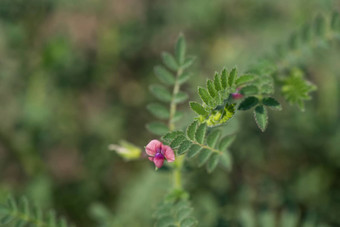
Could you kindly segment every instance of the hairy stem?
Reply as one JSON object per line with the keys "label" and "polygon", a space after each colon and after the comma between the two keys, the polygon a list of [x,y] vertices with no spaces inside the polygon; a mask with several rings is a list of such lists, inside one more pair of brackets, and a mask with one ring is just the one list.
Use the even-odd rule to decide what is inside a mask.
{"label": "hairy stem", "polygon": [[[179,91],[180,85],[178,82],[178,78],[183,72],[183,71],[180,67],[177,72],[174,86],[172,95],[172,99],[170,105],[170,113],[168,125],[170,131],[171,131],[175,130],[175,125],[173,121],[174,117],[176,113],[176,109],[177,107],[175,101],[175,97]],[[175,162],[174,160],[173,180],[173,184],[174,188],[179,189],[183,188],[182,187],[181,178],[181,169],[183,164],[184,158],[183,156],[177,156]]]}
{"label": "hairy stem", "polygon": [[182,73],[183,71],[180,67],[177,72],[174,86],[172,95],[172,99],[170,105],[170,113],[168,125],[170,131],[173,131],[175,128],[175,126],[173,122],[173,119],[175,115],[176,111],[176,106],[177,108],[175,101],[175,97],[179,91],[180,85],[178,82],[178,78]]}

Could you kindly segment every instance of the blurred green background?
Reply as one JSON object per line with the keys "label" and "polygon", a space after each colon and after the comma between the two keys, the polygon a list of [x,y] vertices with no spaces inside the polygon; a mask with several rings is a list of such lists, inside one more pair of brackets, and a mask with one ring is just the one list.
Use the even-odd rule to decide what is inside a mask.
{"label": "blurred green background", "polygon": [[[236,65],[241,72],[261,56],[271,50],[276,43],[285,42],[291,33],[313,19],[319,13],[327,14],[340,7],[338,0],[175,0],[169,1],[141,0],[0,0],[0,200],[4,199],[10,192],[16,195],[26,195],[30,200],[44,208],[52,208],[78,226],[152,226],[152,212],[170,187],[170,180],[166,171],[155,172],[151,163],[145,159],[133,162],[125,162],[112,151],[107,150],[108,145],[125,139],[141,147],[154,137],[146,131],[144,125],[153,119],[144,107],[153,100],[146,87],[157,79],[153,74],[153,66],[161,62],[160,54],[163,50],[172,52],[178,34],[183,31],[187,40],[189,53],[197,56],[190,85],[184,88],[191,96],[191,100],[197,100],[196,87],[205,83],[206,78],[212,77],[215,70],[219,71],[225,66],[230,68]],[[270,123],[266,133],[260,133],[250,113],[241,114],[230,123],[227,129],[231,132],[238,131],[239,135],[231,150],[234,160],[234,167],[230,174],[220,168],[210,176],[202,169],[188,171],[185,178],[186,187],[190,193],[200,225],[209,227],[238,226],[248,226],[249,213],[274,210],[275,214],[315,219],[330,226],[340,226],[340,96],[339,43],[334,42],[328,49],[321,50],[299,65],[306,73],[309,79],[319,87],[304,113],[284,103],[284,112],[270,112]],[[239,215],[244,216],[240,221],[236,221]],[[180,109],[188,109],[187,105],[182,105]]]}

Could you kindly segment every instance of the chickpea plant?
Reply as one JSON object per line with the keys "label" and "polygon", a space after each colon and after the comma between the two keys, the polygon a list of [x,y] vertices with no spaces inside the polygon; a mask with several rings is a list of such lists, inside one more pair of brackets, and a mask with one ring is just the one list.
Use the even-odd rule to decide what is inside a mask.
{"label": "chickpea plant", "polygon": [[[180,88],[191,78],[190,67],[195,62],[195,57],[188,55],[184,36],[180,35],[176,43],[174,54],[163,52],[162,57],[164,65],[155,66],[154,72],[161,83],[150,86],[150,91],[158,101],[148,105],[147,108],[158,120],[147,124],[146,128],[157,137],[150,141],[145,143],[145,150],[149,160],[155,164],[156,170],[167,164],[173,177],[173,186],[155,211],[156,226],[162,227],[171,226],[184,227],[197,226],[198,222],[194,216],[189,194],[183,186],[183,166],[186,161],[195,159],[198,167],[204,167],[210,174],[221,165],[228,171],[232,171],[232,158],[228,149],[235,139],[236,135],[223,135],[221,128],[226,127],[236,114],[243,111],[252,111],[255,121],[260,131],[265,131],[268,126],[269,112],[282,110],[281,104],[275,97],[275,86],[289,104],[296,105],[304,111],[304,101],[311,99],[310,94],[317,87],[307,80],[302,70],[296,68],[297,63],[303,61],[304,57],[313,53],[313,49],[326,47],[333,40],[340,39],[340,21],[338,13],[334,13],[329,17],[318,16],[313,23],[307,24],[300,30],[292,34],[288,41],[277,46],[274,51],[253,65],[245,72],[238,71],[236,67],[229,70],[225,68],[214,74],[212,78],[208,79],[205,86],[198,87],[197,92],[201,102],[190,101],[189,105],[196,115],[189,124],[185,126],[176,123],[185,115],[177,109],[178,105],[184,105],[190,97]],[[57,220],[53,212],[49,215],[43,215],[40,209],[34,209],[24,197],[19,203],[10,197],[7,204],[0,204],[0,224],[6,224],[11,223],[17,226],[71,226],[63,219]],[[133,160],[140,157],[141,149],[134,145],[124,141],[119,145],[110,145],[109,149],[116,150],[118,154],[126,160]]]}
{"label": "chickpea plant", "polygon": [[199,167],[205,167],[208,173],[212,173],[219,165],[224,166],[229,172],[232,168],[232,158],[228,149],[237,135],[222,135],[221,127],[228,127],[228,122],[232,120],[234,115],[241,111],[249,111],[253,112],[254,119],[261,132],[265,131],[268,126],[268,111],[282,111],[282,106],[274,96],[274,87],[278,87],[283,97],[289,104],[296,105],[304,111],[304,102],[311,98],[310,93],[316,90],[316,86],[307,80],[303,72],[296,67],[296,63],[303,60],[304,55],[312,53],[313,48],[322,48],[334,39],[339,39],[339,15],[335,12],[329,19],[319,15],[312,24],[306,25],[299,31],[293,34],[286,43],[278,45],[275,52],[264,58],[244,72],[238,72],[236,67],[230,70],[224,69],[215,73],[212,79],[208,79],[205,86],[197,89],[201,102],[189,102],[190,108],[197,114],[192,122],[183,129],[175,126],[175,122],[179,120],[183,114],[177,111],[177,106],[188,99],[188,95],[179,89],[190,77],[188,71],[189,66],[194,62],[194,57],[188,56],[184,36],[180,35],[175,46],[174,56],[166,52],[162,55],[164,66],[156,66],[154,72],[163,85],[150,85],[150,91],[163,104],[157,103],[149,104],[147,108],[154,116],[164,122],[152,122],[147,125],[147,129],[156,135],[161,136],[161,141],[153,140],[145,147],[147,154],[155,157],[148,158],[159,168],[163,165],[164,160],[168,161],[173,177],[173,188],[159,206],[154,215],[157,227],[176,226],[186,227],[199,225],[197,221],[192,214],[193,209],[190,203],[189,196],[182,184],[183,165],[186,160],[195,159]]}

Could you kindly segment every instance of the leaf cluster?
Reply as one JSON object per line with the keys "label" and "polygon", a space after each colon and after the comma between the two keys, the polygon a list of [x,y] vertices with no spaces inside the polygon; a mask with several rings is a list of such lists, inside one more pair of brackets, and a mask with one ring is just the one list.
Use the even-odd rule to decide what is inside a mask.
{"label": "leaf cluster", "polygon": [[[182,103],[188,99],[188,94],[179,90],[181,85],[188,81],[191,76],[192,75],[185,70],[194,63],[195,57],[190,56],[186,56],[186,43],[183,35],[180,35],[175,46],[175,56],[165,51],[162,55],[164,65],[159,65],[154,68],[154,72],[155,74],[162,84],[154,84],[149,87],[150,91],[161,103],[152,103],[147,106],[148,111],[154,116],[163,122],[158,121],[156,122],[152,122],[146,125],[147,129],[154,134],[159,135],[163,135],[169,131],[169,125],[173,124],[182,118],[183,114],[182,112],[172,110],[172,106]],[[167,124],[163,123],[168,120]],[[173,87],[173,91],[169,90]],[[164,104],[170,104],[167,106]]]}
{"label": "leaf cluster", "polygon": [[297,61],[296,55],[301,54],[299,55],[305,56],[303,55],[308,54],[311,48],[324,48],[328,46],[329,42],[335,39],[340,40],[340,18],[338,12],[333,12],[330,16],[321,15],[321,14],[316,17],[312,23],[305,24],[302,28],[291,34],[287,41],[281,44],[277,45],[274,52],[270,58],[276,62],[282,67],[284,62],[289,60],[292,62]]}
{"label": "leaf cluster", "polygon": [[304,73],[300,70],[296,68],[292,69],[288,77],[284,78],[282,82],[282,86],[281,90],[282,94],[288,103],[292,104],[292,105],[296,104],[302,110],[304,110],[304,101],[309,100],[311,99],[310,92],[314,91],[316,90],[316,86],[304,78]]}
{"label": "leaf cluster", "polygon": [[[238,77],[236,67],[228,73],[225,68],[220,74],[216,73],[213,80],[207,80],[207,88],[199,88],[198,92],[204,104],[200,104],[196,102],[190,102],[190,107],[199,115],[198,119],[201,123],[205,123],[209,126],[216,126],[225,123],[234,116],[237,110],[246,111],[254,108],[254,114],[255,120],[259,128],[264,131],[268,122],[267,106],[275,110],[282,110],[280,103],[270,95],[274,93],[274,81],[271,75],[274,69],[267,67],[260,66],[262,67],[255,70],[252,70],[245,74]],[[233,99],[233,94],[240,94],[243,98],[237,106],[237,100]]]}
{"label": "leaf cluster", "polygon": [[192,216],[193,210],[189,201],[185,199],[181,199],[183,200],[173,201],[165,201],[161,204],[158,207],[155,213],[154,214],[155,219],[157,220],[156,223],[155,227],[192,227],[197,226],[198,223],[196,219]]}
{"label": "leaf cluster", "polygon": [[177,153],[177,155],[182,155],[186,154],[188,159],[197,158],[199,168],[204,165],[206,165],[207,172],[211,173],[217,166],[220,162],[226,168],[230,170],[232,165],[230,153],[227,149],[231,145],[235,138],[235,136],[226,136],[221,139],[221,131],[217,129],[213,129],[208,132],[206,123],[201,124],[197,121],[193,121],[187,128],[185,133],[182,131],[175,131],[168,133],[164,136],[163,135],[163,140],[171,146]]}
{"label": "leaf cluster", "polygon": [[63,227],[72,226],[67,223],[65,219],[63,218],[58,219],[54,211],[50,211],[46,216],[39,207],[33,207],[29,202],[26,197],[22,197],[18,202],[12,196],[8,196],[6,204],[0,204],[0,224],[2,225],[11,224],[11,226],[20,227]]}
{"label": "leaf cluster", "polygon": [[236,67],[229,72],[224,68],[221,73],[216,72],[213,80],[207,80],[206,84],[206,88],[202,87],[198,87],[198,93],[202,101],[202,104],[195,102],[190,102],[191,109],[199,115],[198,119],[201,123],[205,123],[209,126],[216,126],[225,123],[234,116],[235,112],[235,104],[233,104],[231,98],[231,94],[237,92],[237,87],[247,83],[252,80],[252,76],[250,75],[237,78],[237,72]]}

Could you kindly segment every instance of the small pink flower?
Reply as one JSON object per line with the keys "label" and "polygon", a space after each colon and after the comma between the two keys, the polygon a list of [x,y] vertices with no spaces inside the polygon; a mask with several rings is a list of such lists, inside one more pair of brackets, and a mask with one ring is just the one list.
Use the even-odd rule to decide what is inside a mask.
{"label": "small pink flower", "polygon": [[149,160],[154,162],[155,166],[158,168],[162,167],[165,158],[168,162],[173,162],[175,159],[175,155],[171,147],[161,144],[163,143],[157,140],[151,140],[147,146],[145,147],[146,153],[151,157],[148,157]]}
{"label": "small pink flower", "polygon": [[243,98],[243,95],[240,93],[238,92],[242,89],[241,88],[237,88],[235,93],[233,93],[231,94],[233,99],[237,99],[235,100]]}
{"label": "small pink flower", "polygon": [[239,93],[233,93],[231,94],[233,99],[239,99],[243,98],[243,95]]}

